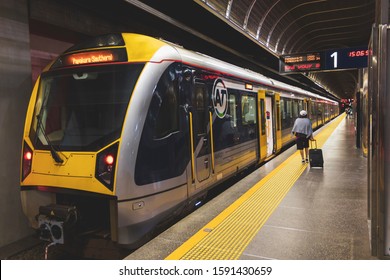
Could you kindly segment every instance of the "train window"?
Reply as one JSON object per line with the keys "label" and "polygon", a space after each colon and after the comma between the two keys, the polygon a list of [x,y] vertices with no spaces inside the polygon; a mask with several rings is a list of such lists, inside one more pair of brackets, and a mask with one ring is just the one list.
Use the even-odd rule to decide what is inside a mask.
{"label": "train window", "polygon": [[196,115],[197,123],[197,133],[200,134],[205,134],[206,132],[206,123],[208,120],[206,114],[207,103],[208,101],[207,89],[205,84],[196,82],[194,85],[194,91],[193,100],[192,102],[197,113]]}
{"label": "train window", "polygon": [[316,107],[315,105],[317,105],[313,102],[311,102],[311,114],[309,115],[309,119],[310,118],[312,122],[317,122],[317,118],[316,113],[317,112]]}
{"label": "train window", "polygon": [[298,112],[301,112],[299,111],[304,110],[303,103],[302,99],[301,101],[300,99],[298,102]]}
{"label": "train window", "polygon": [[224,148],[233,146],[237,144],[240,140],[239,130],[238,125],[238,117],[239,113],[238,101],[237,97],[239,93],[236,89],[228,89],[229,94],[228,97],[228,106],[226,114],[223,118],[216,118],[213,123],[214,131],[215,147],[215,151],[219,151]]}
{"label": "train window", "polygon": [[154,94],[152,103],[159,103],[157,106],[159,107],[156,116],[155,134],[155,138],[161,138],[166,136],[171,133],[176,131],[179,129],[178,118],[178,88],[177,79],[172,81],[164,81],[158,84]]}
{"label": "train window", "polygon": [[266,134],[266,124],[265,107],[265,103],[264,99],[261,99],[260,102],[261,117],[261,134],[264,135]]}
{"label": "train window", "polygon": [[64,151],[75,150],[98,150],[119,138],[132,92],[139,75],[143,68],[143,64],[133,64],[131,65],[108,65],[96,67],[86,67],[74,69],[66,69],[48,72],[42,74],[33,120],[30,132],[30,136],[37,148],[42,149],[49,149],[51,144]]}
{"label": "train window", "polygon": [[179,64],[174,63],[163,73],[159,81],[155,90],[148,110],[140,141],[135,168],[135,182],[139,185],[144,185],[176,177],[183,174],[189,160],[189,154],[188,137],[185,127],[185,119],[184,112],[179,110],[179,106],[183,101],[179,99],[179,82],[181,68]]}
{"label": "train window", "polygon": [[292,113],[292,117],[295,119],[299,117],[298,104],[298,100],[294,100],[293,103],[292,110],[293,108]]}
{"label": "train window", "polygon": [[204,111],[205,109],[205,96],[207,92],[206,85],[201,83],[196,82],[194,88],[194,98],[193,103],[196,109]]}
{"label": "train window", "polygon": [[236,128],[237,126],[237,107],[236,96],[233,94],[229,93],[228,107],[228,111],[227,114],[230,120],[231,126],[232,128]]}
{"label": "train window", "polygon": [[242,111],[241,109],[242,117],[242,121],[244,125],[252,124],[256,124],[257,123],[256,112],[256,100],[254,96],[243,95],[241,98],[241,103]]}
{"label": "train window", "polygon": [[256,136],[257,111],[256,108],[256,96],[254,95],[243,92],[241,92],[241,105],[240,103],[241,110],[240,115],[241,113],[241,126],[239,130],[240,134],[240,138],[239,138],[241,143],[250,140],[254,139]]}
{"label": "train window", "polygon": [[286,119],[286,114],[285,105],[284,98],[281,98],[280,102],[281,112],[282,121]]}
{"label": "train window", "polygon": [[281,121],[282,129],[282,130],[292,128],[294,122],[296,117],[294,117],[294,113],[293,112],[294,110],[293,101],[289,99],[282,97],[280,101],[279,109],[282,122]]}
{"label": "train window", "polygon": [[277,120],[276,127],[277,131],[280,131],[281,129],[281,124],[280,126],[281,121],[280,116],[280,102],[277,102],[276,107],[276,122]]}
{"label": "train window", "polygon": [[286,106],[287,104],[286,109],[287,117],[291,119],[293,118],[292,107],[292,101],[290,100],[286,100]]}

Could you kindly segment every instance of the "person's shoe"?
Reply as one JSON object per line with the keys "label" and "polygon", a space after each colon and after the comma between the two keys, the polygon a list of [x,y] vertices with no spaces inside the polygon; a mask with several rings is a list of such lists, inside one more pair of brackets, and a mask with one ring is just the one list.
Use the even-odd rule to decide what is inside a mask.
{"label": "person's shoe", "polygon": [[302,163],[305,163],[305,161],[306,160],[302,159]]}
{"label": "person's shoe", "polygon": [[308,161],[310,160],[306,159],[306,163],[310,162]]}

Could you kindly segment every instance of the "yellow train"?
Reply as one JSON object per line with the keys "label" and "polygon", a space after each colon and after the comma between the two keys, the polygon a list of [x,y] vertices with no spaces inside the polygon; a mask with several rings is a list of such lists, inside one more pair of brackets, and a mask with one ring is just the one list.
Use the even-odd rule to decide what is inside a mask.
{"label": "yellow train", "polygon": [[144,242],[150,232],[160,223],[198,204],[209,189],[242,170],[261,163],[291,142],[290,131],[299,111],[307,109],[315,127],[321,125],[339,114],[338,103],[302,89],[273,80],[262,75],[186,49],[165,41],[138,34],[111,34],[98,37],[74,46],[61,55],[42,72],[33,89],[26,118],[22,147],[21,192],[23,208],[33,227],[40,230],[41,238],[60,244],[76,244],[85,236],[94,236],[121,245],[135,247]]}

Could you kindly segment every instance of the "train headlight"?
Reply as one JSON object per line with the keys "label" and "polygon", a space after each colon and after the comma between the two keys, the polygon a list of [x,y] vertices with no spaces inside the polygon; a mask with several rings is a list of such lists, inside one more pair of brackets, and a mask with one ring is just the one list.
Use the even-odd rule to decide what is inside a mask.
{"label": "train headlight", "polygon": [[115,144],[102,151],[98,153],[97,158],[95,176],[99,181],[105,185],[108,189],[112,191],[113,189],[115,170],[116,160],[118,148],[118,143]]}
{"label": "train headlight", "polygon": [[33,153],[31,148],[25,143],[24,144],[23,149],[22,168],[22,181],[31,173],[32,161],[33,157]]}

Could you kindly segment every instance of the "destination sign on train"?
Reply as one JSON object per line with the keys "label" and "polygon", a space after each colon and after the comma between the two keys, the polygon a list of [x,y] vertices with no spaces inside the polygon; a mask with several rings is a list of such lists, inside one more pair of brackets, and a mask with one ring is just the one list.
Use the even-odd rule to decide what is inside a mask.
{"label": "destination sign on train", "polygon": [[299,54],[284,55],[280,57],[279,70],[280,73],[294,73],[316,71],[324,71],[348,69],[367,68],[369,51],[368,51],[367,47],[355,47],[353,48],[334,49],[325,51]]}
{"label": "destination sign on train", "polygon": [[123,47],[119,49],[109,49],[89,51],[69,54],[65,54],[58,59],[57,60],[52,67],[54,68],[70,66],[75,66],[91,64],[110,63],[123,61],[127,61],[127,56],[126,51]]}
{"label": "destination sign on train", "polygon": [[69,65],[77,65],[81,64],[100,63],[111,62],[115,61],[114,55],[111,51],[107,50],[103,51],[101,51],[87,52],[74,54],[67,56],[67,59],[66,64]]}

